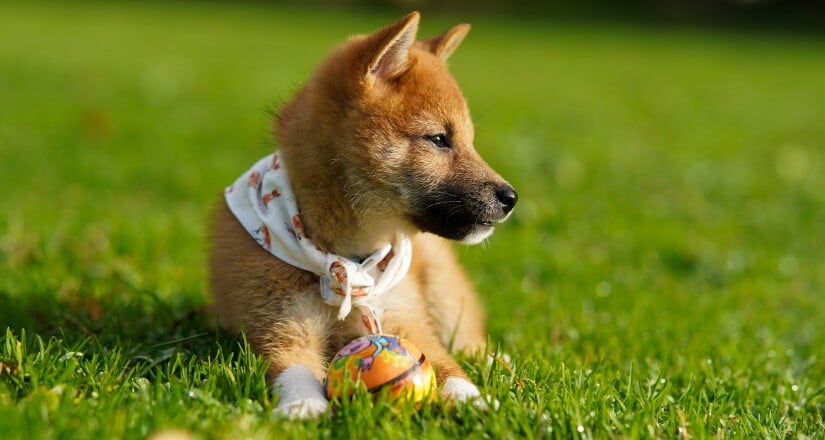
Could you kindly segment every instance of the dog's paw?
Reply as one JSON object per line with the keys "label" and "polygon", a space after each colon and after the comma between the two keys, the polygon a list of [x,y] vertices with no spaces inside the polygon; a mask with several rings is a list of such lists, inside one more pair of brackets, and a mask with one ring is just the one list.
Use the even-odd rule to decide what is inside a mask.
{"label": "dog's paw", "polygon": [[485,412],[492,411],[498,411],[500,406],[500,402],[496,399],[489,395],[485,394],[472,399],[469,403],[476,407]]}
{"label": "dog's paw", "polygon": [[277,408],[273,411],[273,416],[304,420],[317,418],[327,411],[328,402],[321,385],[315,378],[309,368],[302,365],[293,365],[282,372],[274,382],[272,392],[280,396],[280,401]]}
{"label": "dog's paw", "polygon": [[453,402],[458,402],[470,404],[484,411],[494,410],[498,410],[500,403],[495,399],[488,395],[482,395],[478,388],[474,384],[464,379],[455,377],[451,377],[446,380],[441,392],[442,399]]}
{"label": "dog's paw", "polygon": [[294,420],[302,420],[317,419],[327,411],[328,401],[324,398],[309,398],[307,399],[302,399],[286,402],[282,401],[274,411],[273,409],[273,415],[280,418],[286,418]]}

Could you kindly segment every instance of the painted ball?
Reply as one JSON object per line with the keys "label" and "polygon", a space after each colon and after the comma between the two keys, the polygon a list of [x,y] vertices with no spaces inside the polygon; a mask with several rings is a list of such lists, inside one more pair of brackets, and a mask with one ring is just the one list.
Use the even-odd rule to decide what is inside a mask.
{"label": "painted ball", "polygon": [[362,387],[374,394],[385,393],[393,399],[411,400],[417,404],[426,401],[432,401],[436,393],[436,382],[434,368],[419,348],[406,339],[388,335],[379,334],[365,336],[355,339],[342,348],[333,359],[329,366],[324,386],[328,399],[352,395],[354,387]]}

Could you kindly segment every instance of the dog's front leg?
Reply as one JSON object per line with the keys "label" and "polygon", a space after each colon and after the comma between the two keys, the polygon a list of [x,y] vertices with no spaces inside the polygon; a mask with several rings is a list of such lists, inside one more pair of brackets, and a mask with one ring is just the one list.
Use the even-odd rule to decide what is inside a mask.
{"label": "dog's front leg", "polygon": [[278,406],[275,410],[275,415],[296,419],[305,419],[316,418],[325,412],[328,404],[321,382],[326,373],[324,355],[326,348],[329,323],[326,314],[313,310],[306,310],[304,314],[299,309],[281,319],[273,326],[270,339],[266,344],[265,352],[271,360],[268,376],[272,381],[272,393],[280,397]]}
{"label": "dog's front leg", "polygon": [[499,404],[497,400],[487,395],[483,395],[475,384],[473,384],[469,377],[457,363],[442,346],[442,350],[435,350],[431,352],[431,358],[436,368],[437,374],[437,381],[441,387],[441,397],[447,401],[458,402],[467,402],[483,410],[498,409]]}

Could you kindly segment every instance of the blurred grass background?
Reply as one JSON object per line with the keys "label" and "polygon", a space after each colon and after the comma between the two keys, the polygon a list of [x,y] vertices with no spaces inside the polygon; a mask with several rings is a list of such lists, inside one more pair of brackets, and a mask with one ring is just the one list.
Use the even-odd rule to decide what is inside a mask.
{"label": "blurred grass background", "polygon": [[348,35],[370,31],[402,15],[386,11],[350,11],[256,4],[174,3],[0,3],[0,323],[8,328],[0,348],[0,438],[67,437],[143,437],[162,428],[179,427],[202,437],[367,435],[357,426],[378,426],[370,435],[535,437],[552,436],[752,436],[821,435],[825,410],[825,297],[825,53],[820,35],[787,32],[562,20],[539,14],[527,19],[447,12],[423,15],[421,36],[433,35],[460,21],[473,21],[473,31],[451,60],[451,69],[464,89],[477,123],[477,148],[520,192],[520,202],[511,221],[483,247],[458,248],[490,311],[491,341],[513,356],[513,370],[488,368],[476,359],[463,359],[472,376],[504,404],[501,412],[485,416],[467,409],[460,419],[428,410],[395,423],[380,421],[391,409],[339,414],[317,426],[272,422],[265,416],[271,405],[258,361],[235,338],[212,331],[197,310],[209,300],[204,280],[207,215],[222,187],[271,149],[268,113],[295,92],[327,50]]}

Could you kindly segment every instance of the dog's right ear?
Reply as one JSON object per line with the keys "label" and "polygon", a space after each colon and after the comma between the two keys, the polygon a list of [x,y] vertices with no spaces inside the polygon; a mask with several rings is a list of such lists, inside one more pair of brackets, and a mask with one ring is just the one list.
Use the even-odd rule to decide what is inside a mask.
{"label": "dog's right ear", "polygon": [[367,45],[373,50],[372,57],[365,74],[367,83],[371,86],[379,79],[388,80],[396,78],[405,72],[409,67],[409,50],[415,42],[420,16],[419,12],[412,12],[398,21],[371,34],[368,38],[373,44]]}

